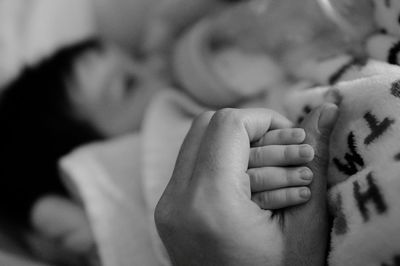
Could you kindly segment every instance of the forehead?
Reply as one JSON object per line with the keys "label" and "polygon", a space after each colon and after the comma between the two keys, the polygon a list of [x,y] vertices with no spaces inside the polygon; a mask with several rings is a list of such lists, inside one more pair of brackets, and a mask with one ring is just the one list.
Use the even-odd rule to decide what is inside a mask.
{"label": "forehead", "polygon": [[134,73],[139,71],[138,67],[128,54],[114,46],[110,45],[104,45],[103,49],[93,49],[83,54],[75,63],[73,73],[73,78],[70,85],[70,92],[73,93],[83,94],[89,99],[99,97],[111,84],[118,76],[127,71]]}
{"label": "forehead", "polygon": [[133,131],[138,129],[146,106],[150,100],[152,95],[157,91],[158,87],[153,87],[147,79],[151,79],[153,76],[142,63],[131,58],[127,53],[112,46],[109,46],[104,49],[99,51],[94,51],[87,53],[76,61],[74,76],[68,87],[68,94],[74,116],[79,119],[89,123],[106,136],[113,136]]}

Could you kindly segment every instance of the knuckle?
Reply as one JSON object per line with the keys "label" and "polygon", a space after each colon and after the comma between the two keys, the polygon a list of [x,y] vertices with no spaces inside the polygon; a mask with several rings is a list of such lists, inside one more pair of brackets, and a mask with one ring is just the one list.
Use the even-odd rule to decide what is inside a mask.
{"label": "knuckle", "polygon": [[251,182],[251,184],[256,184],[258,179],[256,171],[253,169],[248,169],[247,171],[247,175],[248,175]]}
{"label": "knuckle", "polygon": [[270,204],[276,207],[281,205],[283,201],[284,203],[286,199],[285,196],[286,196],[283,188],[278,190],[274,190],[274,191],[267,192],[268,198],[268,202],[269,200]]}
{"label": "knuckle", "polygon": [[297,196],[296,196],[298,192],[297,193],[298,189],[299,188],[290,188],[285,190],[285,198],[286,202],[291,203],[293,203],[297,201]]}
{"label": "knuckle", "polygon": [[277,192],[272,194],[274,194],[274,198],[276,202],[286,202],[287,198],[287,189],[282,189],[277,191],[275,191]]}
{"label": "knuckle", "polygon": [[268,192],[269,191],[261,193],[261,199],[264,206],[268,208],[269,206],[270,208],[271,203],[275,201],[275,197],[274,194],[276,193]]}
{"label": "knuckle", "polygon": [[284,158],[282,159],[286,160],[290,160],[291,159],[291,155],[292,151],[291,150],[291,146],[285,146],[283,152],[283,156]]}
{"label": "knuckle", "polygon": [[264,208],[268,208],[269,205],[268,204],[270,201],[270,197],[268,192],[261,192],[263,193],[258,193],[256,196],[256,200],[259,202],[260,206]]}
{"label": "knuckle", "polygon": [[262,205],[266,208],[270,208],[271,202],[273,202],[273,199],[270,192],[265,192],[261,194],[261,199]]}
{"label": "knuckle", "polygon": [[267,183],[267,178],[265,178],[265,174],[264,176],[261,172],[259,172],[256,175],[256,177],[257,185],[258,183],[261,188],[262,188],[266,187]]}
{"label": "knuckle", "polygon": [[206,111],[199,115],[195,118],[192,124],[192,127],[198,127],[203,128],[207,127],[209,123],[215,112],[211,111]]}
{"label": "knuckle", "polygon": [[292,200],[292,190],[290,189],[286,189],[282,191],[284,191],[282,194],[284,198],[285,201],[290,201],[291,198]]}
{"label": "knuckle", "polygon": [[173,213],[175,213],[174,208],[170,208],[170,205],[165,203],[165,200],[162,198],[158,203],[156,206],[154,213],[154,218],[156,226],[157,229],[162,232],[164,231],[168,231],[174,228],[179,228],[179,221]]}
{"label": "knuckle", "polygon": [[242,123],[241,118],[240,111],[236,109],[230,108],[225,108],[220,110],[215,113],[212,119],[212,122],[217,124],[220,125],[237,125]]}
{"label": "knuckle", "polygon": [[269,192],[265,192],[261,194],[263,196],[261,196],[263,204],[265,205],[263,206],[267,206],[269,202],[273,201],[273,193]]}
{"label": "knuckle", "polygon": [[288,185],[292,184],[294,179],[294,174],[296,173],[292,170],[285,170],[285,180]]}
{"label": "knuckle", "polygon": [[286,171],[286,180],[288,185],[295,185],[301,177],[300,170],[301,172],[301,168],[294,168]]}
{"label": "knuckle", "polygon": [[258,147],[257,148],[253,148],[253,149],[250,154],[250,162],[252,166],[259,166],[263,161],[263,155],[262,148]]}
{"label": "knuckle", "polygon": [[168,223],[168,221],[164,206],[162,206],[161,200],[156,206],[154,213],[154,217],[156,225],[158,226],[162,226]]}
{"label": "knuckle", "polygon": [[261,188],[265,187],[265,181],[262,174],[258,171],[254,170],[255,171],[251,171],[250,177],[251,175],[251,180],[255,187],[260,188]]}

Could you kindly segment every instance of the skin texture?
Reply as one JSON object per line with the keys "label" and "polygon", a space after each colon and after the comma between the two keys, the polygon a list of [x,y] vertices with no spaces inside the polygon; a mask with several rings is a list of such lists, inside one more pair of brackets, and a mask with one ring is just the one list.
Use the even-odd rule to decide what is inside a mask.
{"label": "skin texture", "polygon": [[[264,109],[252,109],[240,110],[226,109],[215,113],[206,113],[195,121],[183,144],[171,180],[157,206],[155,213],[155,219],[158,230],[174,265],[324,265],[328,231],[326,225],[326,213],[324,199],[322,203],[315,202],[323,198],[326,181],[314,181],[311,187],[312,199],[301,209],[288,209],[278,213],[261,209],[251,198],[251,190],[249,177],[246,173],[251,155],[250,143],[258,141],[268,130],[292,126],[285,118],[272,111]],[[337,110],[335,106],[321,106],[306,122],[303,127],[310,130],[306,142],[314,146],[319,157],[327,139],[320,134],[328,134],[336,117]],[[318,167],[310,163],[310,169],[314,169],[314,175],[320,173]],[[316,222],[311,227],[304,222],[311,220],[310,214]],[[314,176],[322,180],[325,176]],[[319,125],[319,129],[315,130],[315,125]],[[288,258],[282,261],[287,254]],[[317,159],[316,164],[321,164]]]}
{"label": "skin texture", "polygon": [[76,119],[85,121],[91,125],[97,132],[106,137],[113,137],[132,132],[139,129],[147,106],[152,98],[162,87],[156,75],[144,64],[134,60],[124,51],[113,45],[105,45],[104,50],[89,52],[79,58],[76,62],[74,70],[74,78],[69,82],[68,95]]}
{"label": "skin texture", "polygon": [[310,187],[312,194],[311,200],[306,204],[287,209],[283,214],[284,220],[285,249],[284,256],[285,260],[284,265],[296,265],[300,266],[313,265],[325,265],[329,238],[328,233],[330,229],[329,224],[327,203],[326,199],[327,187],[328,145],[329,138],[332,127],[331,121],[335,121],[337,117],[337,107],[331,104],[327,104],[324,109],[319,108],[313,111],[304,121],[301,126],[306,130],[307,136],[305,142],[314,147],[316,154],[314,160],[307,165],[313,172],[315,177]]}
{"label": "skin texture", "polygon": [[261,209],[272,210],[290,207],[307,202],[310,198],[311,194],[309,186],[313,178],[313,173],[308,167],[303,166],[314,158],[314,149],[309,145],[304,145],[305,135],[305,131],[300,128],[275,129],[268,132],[256,143],[252,143],[250,151],[248,175],[250,179],[250,184],[252,195],[252,199]]}

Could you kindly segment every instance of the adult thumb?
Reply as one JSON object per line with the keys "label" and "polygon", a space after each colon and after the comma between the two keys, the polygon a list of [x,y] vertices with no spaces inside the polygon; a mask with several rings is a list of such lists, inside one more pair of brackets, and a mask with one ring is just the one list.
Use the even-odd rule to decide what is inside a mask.
{"label": "adult thumb", "polygon": [[326,201],[327,177],[327,171],[329,159],[329,141],[331,133],[338,116],[338,107],[332,103],[327,103],[312,111],[309,116],[308,115],[300,126],[306,130],[306,138],[305,143],[309,144],[314,148],[315,154],[314,160],[308,164],[308,166],[314,174],[314,180],[310,187],[311,191],[312,197],[308,205],[320,205],[319,208],[326,207],[321,205]]}
{"label": "adult thumb", "polygon": [[283,229],[286,241],[284,259],[284,265],[325,265],[328,248],[329,230],[328,208],[326,199],[327,195],[327,169],[329,157],[329,137],[338,116],[338,109],[336,105],[332,104],[324,104],[310,113],[305,119],[301,126],[305,129],[307,136],[305,142],[313,147],[315,151],[315,159],[307,165],[312,171],[314,175],[313,183],[310,185],[311,193],[311,199],[305,204],[288,209],[283,215],[284,223]]}

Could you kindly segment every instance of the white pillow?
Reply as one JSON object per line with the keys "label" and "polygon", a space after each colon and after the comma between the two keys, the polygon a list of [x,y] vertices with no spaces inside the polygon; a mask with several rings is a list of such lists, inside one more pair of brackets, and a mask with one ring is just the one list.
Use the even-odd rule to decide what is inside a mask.
{"label": "white pillow", "polygon": [[0,87],[14,77],[24,65],[35,63],[61,46],[89,37],[95,33],[94,13],[91,0],[0,0]]}

